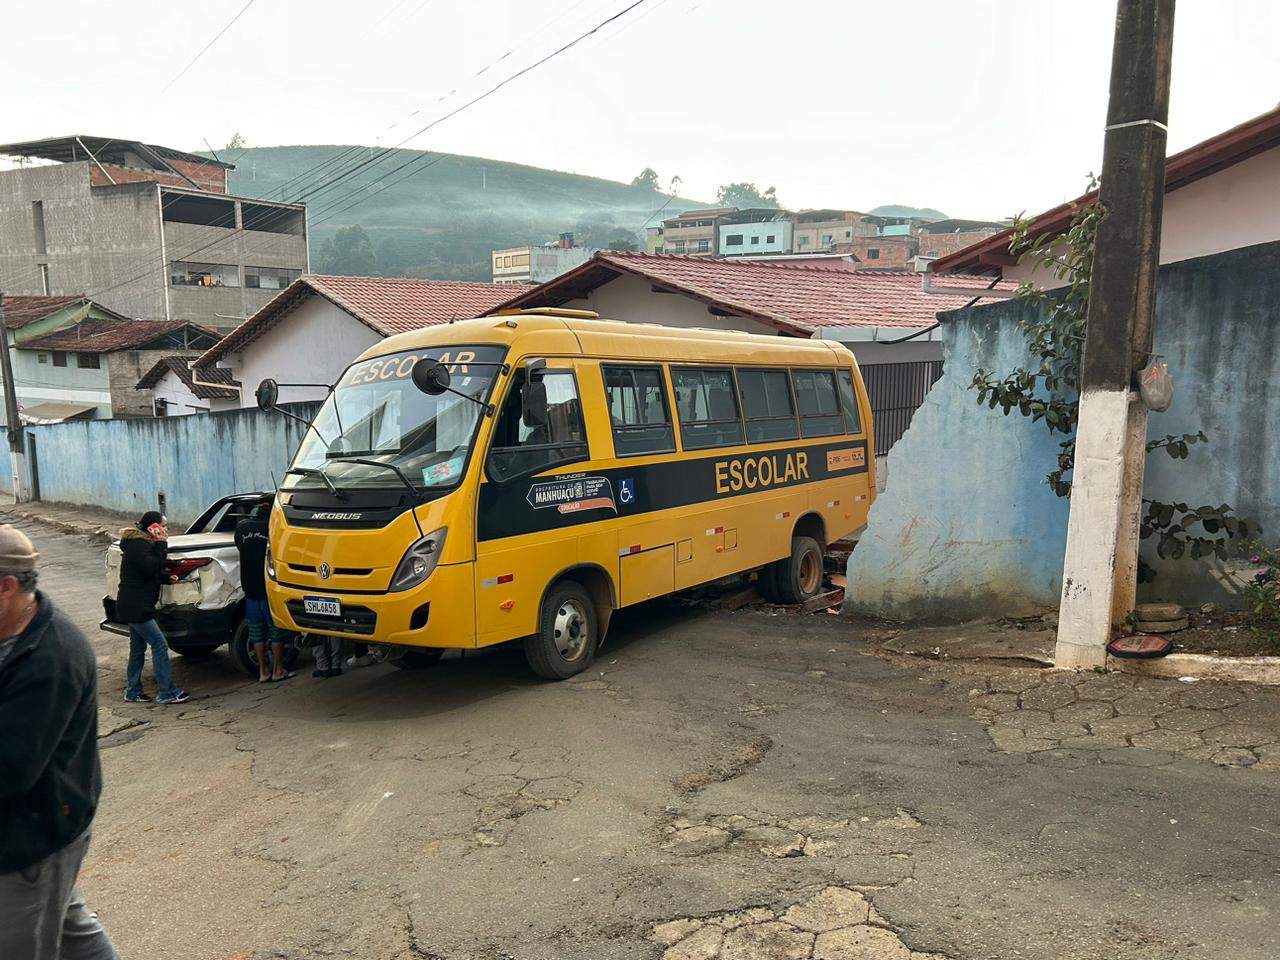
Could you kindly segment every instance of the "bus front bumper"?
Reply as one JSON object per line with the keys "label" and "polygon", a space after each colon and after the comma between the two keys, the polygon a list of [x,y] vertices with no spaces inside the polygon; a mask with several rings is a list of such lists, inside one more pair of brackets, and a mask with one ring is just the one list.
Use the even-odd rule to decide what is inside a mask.
{"label": "bus front bumper", "polygon": [[[473,648],[476,644],[474,612],[474,565],[470,562],[438,566],[425,582],[412,589],[400,592],[360,593],[275,582],[269,583],[268,594],[273,619],[280,627],[305,633],[331,635],[366,643],[379,643],[436,648]],[[318,612],[333,605],[313,601],[337,601],[339,613]]]}

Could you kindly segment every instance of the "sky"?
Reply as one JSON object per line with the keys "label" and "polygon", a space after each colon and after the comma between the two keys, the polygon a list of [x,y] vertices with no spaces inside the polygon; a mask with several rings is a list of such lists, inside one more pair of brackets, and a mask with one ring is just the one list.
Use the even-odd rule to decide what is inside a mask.
{"label": "sky", "polygon": [[[77,133],[137,139],[190,150],[222,147],[238,131],[252,145],[358,143],[455,152],[622,180],[652,166],[665,184],[678,175],[681,196],[712,201],[719,184],[745,180],[776,188],[783,206],[865,209],[888,203],[935,207],[954,217],[996,219],[1046,208],[1083,192],[1088,173],[1100,169],[1115,0],[921,0],[892,4],[876,0],[646,0],[594,34],[450,117],[445,116],[632,4],[631,0],[256,0],[186,72],[191,59],[245,6],[246,0],[203,0],[195,6],[164,0],[124,0],[105,15],[98,0],[48,0],[7,6],[6,33],[33,41],[8,44],[0,62],[0,143]],[[1280,95],[1280,4],[1270,0],[1179,0],[1176,16],[1169,143],[1173,153],[1277,105]]]}

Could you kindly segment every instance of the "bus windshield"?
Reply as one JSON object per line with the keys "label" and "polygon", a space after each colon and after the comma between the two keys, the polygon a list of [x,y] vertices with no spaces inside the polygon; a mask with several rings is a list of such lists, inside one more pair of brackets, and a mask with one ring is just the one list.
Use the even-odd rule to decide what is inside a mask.
{"label": "bus windshield", "polygon": [[[506,348],[489,346],[450,346],[406,351],[356,363],[346,371],[316,417],[300,447],[281,489],[376,487],[401,485],[394,471],[368,463],[350,462],[356,458],[395,466],[416,489],[441,489],[455,486],[461,479],[487,401]],[[410,377],[415,362],[424,356],[437,360],[449,367],[453,390],[434,397],[417,390]]]}

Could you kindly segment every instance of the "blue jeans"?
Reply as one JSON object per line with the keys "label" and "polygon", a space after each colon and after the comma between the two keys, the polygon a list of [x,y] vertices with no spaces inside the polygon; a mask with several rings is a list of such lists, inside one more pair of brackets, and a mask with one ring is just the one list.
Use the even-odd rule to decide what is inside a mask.
{"label": "blue jeans", "polygon": [[159,696],[164,697],[177,693],[178,689],[173,681],[170,664],[169,652],[166,640],[156,621],[153,619],[140,624],[130,624],[130,650],[127,668],[126,696],[135,696],[142,693],[142,674],[147,646],[151,648],[153,670],[156,678]]}

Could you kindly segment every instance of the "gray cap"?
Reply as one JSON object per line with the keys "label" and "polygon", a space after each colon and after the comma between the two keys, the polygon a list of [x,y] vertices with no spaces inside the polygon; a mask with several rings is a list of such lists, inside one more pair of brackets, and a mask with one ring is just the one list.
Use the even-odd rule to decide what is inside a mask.
{"label": "gray cap", "polygon": [[21,531],[9,524],[2,524],[0,528],[0,575],[12,575],[35,571],[39,555],[30,539]]}

